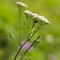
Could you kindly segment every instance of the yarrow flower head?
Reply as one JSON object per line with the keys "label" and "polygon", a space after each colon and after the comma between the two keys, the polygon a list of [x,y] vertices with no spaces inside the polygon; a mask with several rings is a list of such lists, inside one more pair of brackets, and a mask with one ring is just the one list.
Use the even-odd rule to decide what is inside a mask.
{"label": "yarrow flower head", "polygon": [[27,10],[25,11],[24,11],[28,22],[29,19],[31,21],[34,14],[35,13],[30,12],[32,11]]}
{"label": "yarrow flower head", "polygon": [[33,16],[34,15],[31,11],[27,10],[26,9],[25,14],[29,16]]}
{"label": "yarrow flower head", "polygon": [[41,16],[36,13],[34,13],[33,18],[34,23],[37,23],[38,24],[38,28],[42,28],[41,27],[47,24],[51,24],[50,23],[44,16]]}
{"label": "yarrow flower head", "polygon": [[31,11],[27,10],[25,12],[26,15],[33,17],[33,19],[37,22],[38,21],[42,21],[43,23],[50,24],[50,22],[43,16],[41,16],[36,13],[32,13]]}
{"label": "yarrow flower head", "polygon": [[49,19],[47,19],[43,16],[39,16],[39,19],[43,21],[44,23],[49,24],[51,23],[47,20]]}
{"label": "yarrow flower head", "polygon": [[36,21],[42,21],[43,23],[50,24],[50,22],[43,16],[41,16],[35,13],[33,17]]}
{"label": "yarrow flower head", "polygon": [[43,16],[41,16],[36,13],[32,13],[31,11],[27,10],[25,12],[27,18],[27,22],[29,18],[32,20],[33,24],[33,26],[35,26],[37,22],[39,28],[47,24],[51,24],[50,23],[48,20],[49,19],[47,19]]}
{"label": "yarrow flower head", "polygon": [[29,7],[27,5],[21,2],[16,2],[17,6],[21,6],[21,7],[25,8]]}

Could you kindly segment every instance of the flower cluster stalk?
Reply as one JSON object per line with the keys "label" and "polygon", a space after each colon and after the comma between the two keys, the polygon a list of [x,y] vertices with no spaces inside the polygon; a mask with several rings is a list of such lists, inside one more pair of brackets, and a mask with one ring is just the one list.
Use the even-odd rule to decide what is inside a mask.
{"label": "flower cluster stalk", "polygon": [[27,42],[31,39],[38,30],[38,29],[30,36],[30,35],[29,33],[30,38],[27,39],[20,47],[14,59],[15,60],[16,60],[16,59],[22,48]]}
{"label": "flower cluster stalk", "polygon": [[33,42],[27,50],[25,51],[20,60],[23,60],[24,57],[29,50],[37,41],[40,37],[39,35]]}

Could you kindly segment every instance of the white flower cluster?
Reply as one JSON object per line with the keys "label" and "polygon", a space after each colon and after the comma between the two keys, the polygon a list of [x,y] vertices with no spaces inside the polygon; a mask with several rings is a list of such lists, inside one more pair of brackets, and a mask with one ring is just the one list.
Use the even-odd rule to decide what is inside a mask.
{"label": "white flower cluster", "polygon": [[41,16],[36,13],[32,13],[31,11],[27,10],[26,9],[25,14],[33,17],[33,19],[35,19],[37,21],[41,21],[47,24],[51,24],[50,23],[44,16]]}
{"label": "white flower cluster", "polygon": [[25,12],[26,15],[33,16],[34,15],[31,11],[27,10]]}
{"label": "white flower cluster", "polygon": [[22,7],[26,8],[29,7],[25,4],[21,2],[16,2],[17,5]]}
{"label": "white flower cluster", "polygon": [[[36,19],[34,20],[38,22],[41,21],[44,23],[49,24],[51,23],[43,16],[41,16],[36,13],[32,13],[31,11],[27,10],[25,12],[26,16],[27,14],[30,18],[31,17],[34,19]],[[28,6],[25,4],[21,2],[16,2],[17,5],[23,7],[23,8],[27,8]]]}
{"label": "white flower cluster", "polygon": [[51,24],[50,23],[44,16],[41,16],[35,13],[33,17],[34,18],[37,20],[39,20],[47,24]]}

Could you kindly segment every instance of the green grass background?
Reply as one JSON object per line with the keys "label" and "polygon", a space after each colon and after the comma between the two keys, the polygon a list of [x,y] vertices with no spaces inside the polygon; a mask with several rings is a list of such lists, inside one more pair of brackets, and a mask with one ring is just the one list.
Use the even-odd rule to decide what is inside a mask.
{"label": "green grass background", "polygon": [[[22,38],[20,39],[18,39],[19,37],[18,33],[19,34],[18,30],[19,32],[19,28],[18,22],[19,24],[18,18],[19,20],[18,14],[19,16],[18,9],[16,3],[18,1],[20,1],[27,4],[29,6],[28,9],[33,12],[46,17],[51,23],[51,24],[46,26],[39,30],[36,34],[32,39],[31,41],[33,41],[33,39],[39,35],[41,36],[39,40],[40,42],[39,44],[35,44],[33,47],[33,50],[28,52],[25,57],[24,60],[49,60],[48,58],[49,54],[55,55],[54,56],[58,59],[56,60],[60,60],[60,0],[0,0],[0,60],[13,60],[14,57],[18,49],[19,42],[20,44],[21,42],[21,41],[26,39],[28,32],[23,23],[26,22],[26,18],[24,14],[23,14],[21,18],[22,22],[22,26],[19,26],[22,27]],[[21,55],[23,54],[23,51],[22,51],[17,58],[17,60],[19,60]],[[49,36],[49,39],[48,40],[50,39],[51,41],[50,42],[48,41],[46,40],[46,36]],[[11,34],[14,39],[14,40],[10,38],[9,33],[11,33]]]}

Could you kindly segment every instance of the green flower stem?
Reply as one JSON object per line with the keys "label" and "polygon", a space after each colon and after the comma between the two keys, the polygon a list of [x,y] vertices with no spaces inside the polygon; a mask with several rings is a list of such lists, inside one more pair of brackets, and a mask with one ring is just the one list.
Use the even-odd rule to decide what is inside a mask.
{"label": "green flower stem", "polygon": [[24,57],[29,50],[37,41],[40,37],[39,35],[33,42],[27,50],[25,51],[20,60],[23,60]]}
{"label": "green flower stem", "polygon": [[15,60],[16,60],[17,57],[22,48],[25,44],[27,41],[28,40],[26,40],[23,45],[21,45],[14,59]]}
{"label": "green flower stem", "polygon": [[[28,40],[30,40],[39,29],[40,28],[37,29],[31,33],[29,35]],[[31,34],[32,34],[32,35],[31,36]]]}
{"label": "green flower stem", "polygon": [[19,22],[18,20],[19,24],[19,41],[21,38],[21,33],[22,35],[21,30],[21,26],[20,28],[21,22],[21,17],[22,11],[20,7],[18,7],[19,13]]}
{"label": "green flower stem", "polygon": [[[21,38],[21,33],[22,35],[21,30],[20,26],[21,22],[20,17],[21,19],[22,10],[19,6],[18,8],[19,12],[19,41]],[[18,55],[20,50],[21,50],[22,46],[21,47],[18,51],[13,60],[17,60],[16,59]],[[19,42],[19,44],[20,44],[20,43]]]}
{"label": "green flower stem", "polygon": [[33,27],[27,38],[28,40],[29,37],[33,32]]}
{"label": "green flower stem", "polygon": [[23,45],[21,45],[15,57],[14,56],[14,60],[16,60],[17,57],[22,48],[33,36],[38,30],[39,28],[32,34],[32,36],[25,41]]}

